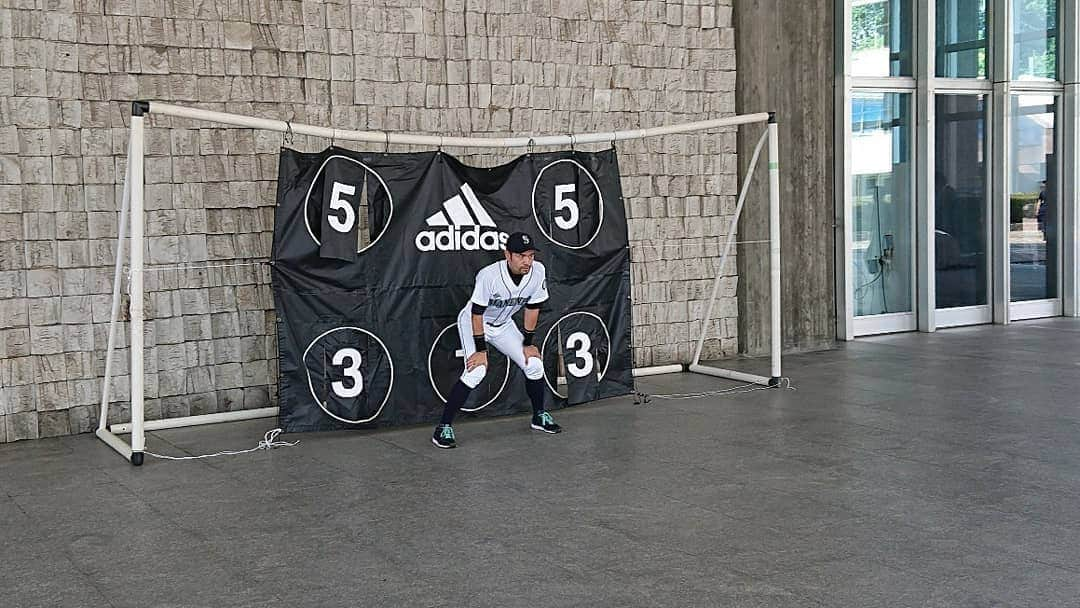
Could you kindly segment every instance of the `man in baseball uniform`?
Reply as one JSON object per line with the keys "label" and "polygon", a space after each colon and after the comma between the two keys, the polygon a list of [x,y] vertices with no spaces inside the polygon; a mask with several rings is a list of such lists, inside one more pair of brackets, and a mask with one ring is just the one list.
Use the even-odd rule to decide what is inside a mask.
{"label": "man in baseball uniform", "polygon": [[[523,370],[527,378],[526,387],[533,409],[531,428],[548,433],[559,433],[562,429],[544,409],[545,386],[543,365],[538,348],[533,343],[541,304],[548,299],[545,267],[535,259],[536,248],[532,237],[521,231],[508,236],[504,252],[504,259],[484,267],[477,273],[472,297],[458,315],[458,331],[466,358],[465,371],[450,391],[440,423],[435,429],[432,439],[433,444],[440,448],[455,448],[456,444],[452,423],[455,415],[465,402],[471,391],[484,379],[487,369],[487,346],[491,344]],[[519,330],[512,317],[521,307],[525,307],[523,331]]]}

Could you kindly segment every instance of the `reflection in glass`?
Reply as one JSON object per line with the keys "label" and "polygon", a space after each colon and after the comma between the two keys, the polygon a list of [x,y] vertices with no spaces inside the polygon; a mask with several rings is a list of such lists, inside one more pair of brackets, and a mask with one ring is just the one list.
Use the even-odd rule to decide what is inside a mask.
{"label": "reflection in glass", "polygon": [[851,38],[851,75],[856,76],[912,76],[911,55],[911,3],[907,0],[851,0],[852,33]]}
{"label": "reflection in glass", "polygon": [[1021,301],[1057,298],[1058,254],[1059,215],[1055,119],[1056,115],[1056,99],[1051,95],[1018,95],[1011,98],[1012,121],[1010,125],[1010,222],[1009,241],[1011,301]]}
{"label": "reflection in glass", "polygon": [[854,282],[854,314],[858,316],[912,311],[912,225],[910,93],[852,93],[852,135],[851,148],[853,247],[851,259]]}
{"label": "reflection in glass", "polygon": [[1057,0],[1013,0],[1013,78],[1025,80],[1055,80],[1058,72],[1057,59],[1057,21],[1058,11]]}
{"label": "reflection in glass", "polygon": [[986,0],[937,0],[936,7],[936,75],[940,77],[959,78],[985,78],[987,73],[988,27]]}
{"label": "reflection in glass", "polygon": [[937,308],[984,305],[988,302],[987,241],[986,104],[984,95],[940,95],[936,97],[935,128],[935,267]]}

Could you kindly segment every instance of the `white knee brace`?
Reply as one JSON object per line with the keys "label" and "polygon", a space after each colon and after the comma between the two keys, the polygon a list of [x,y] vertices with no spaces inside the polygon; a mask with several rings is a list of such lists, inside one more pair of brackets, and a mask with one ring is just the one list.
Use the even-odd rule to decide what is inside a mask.
{"label": "white knee brace", "polygon": [[542,361],[536,357],[531,357],[526,362],[524,370],[526,377],[531,380],[538,380],[544,377],[544,370]]}
{"label": "white knee brace", "polygon": [[462,374],[461,379],[464,384],[471,389],[476,388],[484,378],[486,374],[486,366],[481,365],[474,368],[470,371],[466,371]]}

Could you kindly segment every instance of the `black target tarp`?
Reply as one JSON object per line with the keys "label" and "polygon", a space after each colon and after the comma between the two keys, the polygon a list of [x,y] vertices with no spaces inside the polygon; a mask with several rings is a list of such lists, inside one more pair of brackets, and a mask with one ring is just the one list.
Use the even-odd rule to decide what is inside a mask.
{"label": "black target tarp", "polygon": [[[496,168],[473,168],[442,152],[398,154],[361,153],[334,147],[315,154],[281,150],[272,258],[279,351],[280,424],[287,432],[394,425],[434,421],[463,365],[455,319],[468,300],[476,271],[501,257],[506,235],[519,230],[532,234],[540,245],[537,259],[546,265],[550,298],[542,308],[536,343],[542,350],[551,409],[632,392],[630,269],[627,229],[615,150],[592,153],[569,151],[524,155]],[[522,372],[493,350],[487,377],[463,408],[484,416],[529,411]]]}

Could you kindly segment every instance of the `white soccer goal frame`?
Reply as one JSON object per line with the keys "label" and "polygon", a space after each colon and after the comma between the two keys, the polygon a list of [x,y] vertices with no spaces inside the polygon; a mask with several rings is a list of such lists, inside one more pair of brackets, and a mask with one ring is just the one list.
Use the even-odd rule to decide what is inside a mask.
{"label": "white soccer goal frame", "polygon": [[[147,101],[132,102],[127,163],[122,199],[110,323],[97,436],[135,466],[144,462],[146,431],[277,416],[280,408],[273,407],[146,421],[144,399],[143,332],[145,320],[143,307],[144,237],[144,153],[145,115],[151,113],[231,126],[319,137],[339,141],[446,147],[486,148],[530,148],[534,146],[561,146],[591,143],[605,143],[685,133],[710,131],[723,127],[767,123],[767,128],[756,147],[739,195],[735,215],[732,219],[693,358],[689,364],[672,364],[632,369],[635,377],[687,371],[762,385],[777,385],[781,374],[780,303],[780,214],[777,122],[774,113],[756,113],[642,129],[545,136],[491,137],[457,137],[336,129]],[[700,359],[707,326],[735,237],[738,221],[762,146],[767,142],[769,147],[769,171],[771,322],[770,328],[771,376],[766,377],[701,364]],[[128,260],[129,282],[130,422],[108,425],[112,363],[120,307],[125,236],[130,240]],[[120,434],[131,434],[130,443],[123,440]]]}

